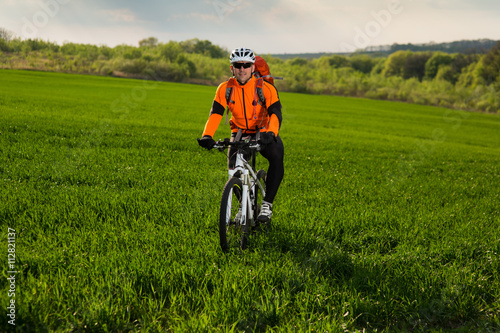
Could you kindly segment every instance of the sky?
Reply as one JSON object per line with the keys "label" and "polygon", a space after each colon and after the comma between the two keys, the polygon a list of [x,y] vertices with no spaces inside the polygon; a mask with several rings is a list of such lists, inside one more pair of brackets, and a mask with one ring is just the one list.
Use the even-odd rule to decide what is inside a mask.
{"label": "sky", "polygon": [[0,0],[0,27],[9,30],[22,39],[37,38],[61,44],[67,42],[114,46],[124,44],[137,46],[140,40],[155,36],[160,42],[181,41],[196,38],[209,41],[229,50],[239,47],[250,47],[258,54],[337,52],[349,52],[371,46],[412,43],[447,42],[460,40],[483,39],[500,40],[500,0],[259,0],[133,0]]}

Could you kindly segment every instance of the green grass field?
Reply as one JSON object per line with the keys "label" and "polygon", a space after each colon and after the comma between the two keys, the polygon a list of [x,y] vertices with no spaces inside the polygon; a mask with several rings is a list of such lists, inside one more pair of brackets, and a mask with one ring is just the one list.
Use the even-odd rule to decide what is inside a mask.
{"label": "green grass field", "polygon": [[[371,100],[281,93],[284,117],[281,133],[285,146],[285,177],[274,205],[273,230],[252,236],[248,251],[225,254],[219,248],[217,222],[220,196],[227,176],[225,155],[215,151],[205,151],[197,145],[215,93],[215,87],[61,74],[0,70],[0,219],[4,257],[0,299],[4,313],[0,322],[0,332],[12,329],[7,307],[14,299],[16,330],[30,332],[287,332],[500,331],[500,120],[499,116]],[[15,230],[15,264],[8,268],[8,227]],[[223,120],[215,139],[226,137],[229,131]],[[15,295],[9,294],[11,270],[15,267]],[[267,167],[263,158],[258,159],[259,167]]]}

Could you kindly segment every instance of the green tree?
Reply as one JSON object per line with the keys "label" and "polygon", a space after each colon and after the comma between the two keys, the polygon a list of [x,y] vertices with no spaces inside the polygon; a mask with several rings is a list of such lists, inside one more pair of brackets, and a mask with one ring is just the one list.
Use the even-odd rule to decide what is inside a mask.
{"label": "green tree", "polygon": [[183,52],[190,53],[195,53],[195,46],[199,39],[195,38],[193,39],[192,39],[180,42],[179,44]]}
{"label": "green tree", "polygon": [[351,64],[347,58],[343,56],[337,55],[334,55],[330,56],[325,56],[321,57],[318,61],[318,63],[321,67],[328,66],[334,68],[350,67],[352,65]]}
{"label": "green tree", "polygon": [[0,51],[7,52],[11,52],[12,50],[9,42],[4,39],[1,39],[0,37]]}
{"label": "green tree", "polygon": [[456,77],[451,65],[441,65],[435,77],[435,79],[441,80],[445,80],[449,82],[454,84],[457,80],[458,78]]}
{"label": "green tree", "polygon": [[142,74],[145,69],[147,68],[147,62],[141,59],[134,59],[132,60],[126,60],[119,64],[118,69],[122,72],[133,74]]}
{"label": "green tree", "polygon": [[459,80],[462,73],[469,65],[475,62],[477,57],[476,55],[471,55],[455,54],[451,56],[451,61],[448,65],[443,63],[438,67],[438,71],[435,78],[439,79],[443,79],[455,85]]}
{"label": "green tree", "polygon": [[296,58],[286,61],[292,66],[304,66],[309,62],[306,59],[302,58]]}
{"label": "green tree", "polygon": [[99,53],[107,59],[113,58],[112,57],[114,53],[114,50],[111,48],[107,46],[100,46],[99,49]]}
{"label": "green tree", "polygon": [[460,74],[464,68],[465,68],[471,64],[478,61],[479,57],[479,56],[474,54],[470,55],[459,54],[455,54],[451,63],[452,70],[454,71],[456,75],[460,75]]}
{"label": "green tree", "polygon": [[77,53],[77,45],[73,43],[64,43],[60,50],[62,54],[67,55],[76,55]]}
{"label": "green tree", "polygon": [[134,48],[133,48],[124,53],[123,56],[126,59],[138,59],[142,57],[142,52],[140,49]]}
{"label": "green tree", "polygon": [[187,70],[186,73],[186,77],[193,77],[196,73],[196,65],[191,61],[190,61],[186,55],[181,53],[177,58],[176,61],[181,67],[182,68]]}
{"label": "green tree", "polygon": [[158,44],[158,39],[154,37],[149,37],[149,38],[139,41],[139,47],[144,47],[149,48],[156,47]]}
{"label": "green tree", "polygon": [[199,54],[211,57],[212,58],[222,58],[227,56],[228,52],[224,49],[218,46],[214,45],[208,40],[200,40],[195,38],[185,41],[181,42],[180,45],[183,51],[187,53],[194,54]]}
{"label": "green tree", "polygon": [[468,66],[464,68],[458,78],[458,80],[456,84],[458,87],[464,87],[462,88],[469,87],[474,88],[477,86],[479,79],[477,72],[477,68],[481,64],[477,63],[473,63]]}
{"label": "green tree", "polygon": [[221,58],[226,57],[226,56],[228,52],[225,50],[217,46],[212,44],[210,41],[206,40],[201,40],[203,41],[197,41],[195,45],[194,46],[194,53],[196,53],[208,56],[212,58]]}
{"label": "green tree", "polygon": [[480,75],[485,81],[488,86],[494,82],[495,82],[500,80],[500,42],[498,42],[496,46],[491,49],[488,54],[485,55],[481,60],[483,66],[481,71]]}
{"label": "green tree", "polygon": [[421,81],[425,75],[425,66],[427,62],[431,56],[431,52],[418,52],[414,53],[410,53],[405,59],[403,67],[403,78],[406,79],[412,78],[414,77]]}
{"label": "green tree", "polygon": [[162,57],[163,57],[171,62],[175,61],[181,52],[183,51],[181,46],[178,42],[172,41],[168,42],[168,43],[161,46],[161,50],[160,52]]}
{"label": "green tree", "polygon": [[376,63],[376,60],[371,57],[367,55],[355,55],[348,59],[350,63],[352,68],[357,71],[367,74],[371,72]]}
{"label": "green tree", "polygon": [[28,39],[24,41],[30,48],[33,51],[37,51],[45,49],[47,47],[47,43],[44,41],[40,39]]}
{"label": "green tree", "polygon": [[86,44],[88,45],[83,45],[79,44],[77,48],[78,56],[79,54],[80,58],[86,59],[92,62],[96,60],[98,60],[97,59],[99,55],[99,49],[96,45]]}
{"label": "green tree", "polygon": [[430,79],[432,79],[431,80],[435,78],[439,70],[440,66],[443,66],[450,65],[452,61],[453,60],[451,55],[441,52],[435,52],[429,59],[426,63],[425,66],[425,78]]}
{"label": "green tree", "polygon": [[385,63],[385,66],[382,72],[383,75],[388,76],[403,76],[405,62],[407,57],[413,52],[409,51],[397,51],[390,55]]}
{"label": "green tree", "polygon": [[371,75],[377,75],[382,73],[385,67],[385,64],[387,60],[387,58],[377,58],[375,61],[374,65],[370,74]]}
{"label": "green tree", "polygon": [[13,51],[12,50],[9,44],[13,37],[13,33],[10,31],[4,28],[1,28],[0,26],[0,51],[9,52]]}

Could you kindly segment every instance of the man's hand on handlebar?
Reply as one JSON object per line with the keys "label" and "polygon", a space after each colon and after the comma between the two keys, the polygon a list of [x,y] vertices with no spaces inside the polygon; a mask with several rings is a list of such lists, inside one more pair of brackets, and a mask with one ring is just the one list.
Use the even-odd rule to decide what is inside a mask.
{"label": "man's hand on handlebar", "polygon": [[215,142],[211,136],[207,135],[206,135],[201,138],[202,139],[197,139],[200,146],[204,148],[209,150],[213,148],[216,142]]}
{"label": "man's hand on handlebar", "polygon": [[274,132],[268,131],[270,132],[263,132],[260,134],[260,138],[259,143],[263,144],[261,145],[266,145],[276,141],[276,137]]}

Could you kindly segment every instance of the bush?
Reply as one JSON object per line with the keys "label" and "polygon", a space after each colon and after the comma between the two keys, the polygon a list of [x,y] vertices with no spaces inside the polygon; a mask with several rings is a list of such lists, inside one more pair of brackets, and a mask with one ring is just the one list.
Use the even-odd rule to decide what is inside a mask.
{"label": "bush", "polygon": [[146,69],[147,65],[147,64],[144,60],[140,59],[136,59],[132,60],[127,60],[123,61],[119,66],[118,64],[118,70],[125,73],[134,74],[141,74]]}
{"label": "bush", "polygon": [[185,54],[179,54],[178,58],[177,56],[176,62],[179,66],[185,70],[186,74],[186,78],[193,77],[196,73],[196,66],[193,62],[189,60]]}
{"label": "bush", "polygon": [[149,76],[153,76],[157,80],[163,80],[167,81],[180,82],[184,80],[188,77],[189,73],[188,69],[176,63],[173,63],[162,61],[157,64],[155,68],[151,68],[149,67],[144,70],[143,74],[148,74]]}
{"label": "bush", "polygon": [[435,52],[426,63],[425,66],[425,78],[427,79],[431,79],[431,80],[435,78],[439,70],[440,66],[443,66],[450,65],[452,61],[452,56],[448,54],[440,52]]}
{"label": "bush", "polygon": [[199,54],[207,56],[213,58],[223,58],[228,56],[228,51],[218,46],[214,45],[208,40],[200,40],[196,38],[190,40],[184,41],[178,44],[183,52],[191,54]]}
{"label": "bush", "polygon": [[349,60],[350,64],[353,69],[360,72],[367,74],[369,74],[377,63],[377,60],[373,58],[366,55],[356,55],[349,58]]}
{"label": "bush", "polygon": [[335,68],[349,67],[352,65],[351,64],[347,58],[343,56],[335,55],[327,57],[322,57],[324,61],[328,64],[328,66]]}
{"label": "bush", "polygon": [[76,51],[79,57],[91,62],[96,61],[98,58],[100,53],[98,47],[94,45],[78,45],[76,49]]}
{"label": "bush", "polygon": [[127,59],[131,60],[134,59],[138,59],[142,57],[142,52],[140,49],[134,48],[135,49],[131,49],[124,53],[123,57],[125,58],[123,59]]}
{"label": "bush", "polygon": [[436,76],[434,77],[438,80],[445,80],[453,84],[455,84],[457,78],[455,77],[454,72],[451,66],[449,65],[443,65],[445,66],[440,66],[440,67]]}
{"label": "bush", "polygon": [[405,59],[403,67],[403,75],[402,73],[404,79],[416,78],[421,82],[425,74],[425,67],[427,62],[431,56],[431,53],[427,52],[422,52],[412,53],[410,52]]}
{"label": "bush", "polygon": [[476,103],[476,109],[483,111],[496,113],[500,113],[500,83],[495,85],[491,85],[487,87],[482,86],[482,92]]}
{"label": "bush", "polygon": [[210,84],[218,84],[224,80],[228,80],[227,79],[230,75],[229,63],[227,59],[219,58],[220,59],[212,58],[208,57],[197,54],[185,54],[186,58],[195,65],[196,70],[194,73],[190,73],[190,77],[195,78],[207,80]]}
{"label": "bush", "polygon": [[99,51],[100,55],[104,56],[106,59],[110,59],[112,58],[114,54],[114,50],[111,48],[107,46],[101,46],[100,48],[99,46]]}
{"label": "bush", "polygon": [[3,39],[0,39],[0,51],[7,52],[12,52],[12,51],[8,42]]}
{"label": "bush", "polygon": [[495,82],[500,82],[500,41],[498,44],[490,50],[490,52],[485,56],[481,59],[482,65],[480,75],[485,81],[487,85],[489,85]]}
{"label": "bush", "polygon": [[60,48],[60,52],[65,55],[76,55],[77,53],[77,47],[75,44],[71,43],[64,43],[62,47]]}
{"label": "bush", "polygon": [[397,51],[389,56],[385,64],[384,68],[382,72],[385,76],[403,76],[404,67],[406,59],[411,53],[410,51]]}
{"label": "bush", "polygon": [[5,40],[3,41],[8,42],[12,40],[14,33],[4,28],[0,27],[0,40]]}
{"label": "bush", "polygon": [[151,48],[156,47],[158,44],[158,39],[154,37],[149,37],[149,38],[139,41],[139,45],[140,47]]}
{"label": "bush", "polygon": [[163,56],[165,60],[167,60],[171,62],[175,61],[182,51],[182,49],[178,42],[171,41],[170,42],[161,46],[161,51],[160,49],[161,56]]}
{"label": "bush", "polygon": [[377,75],[382,73],[385,67],[387,58],[378,58],[376,62],[370,73],[372,75]]}
{"label": "bush", "polygon": [[300,58],[293,58],[295,59],[288,60],[287,63],[292,66],[304,66],[308,64],[308,61],[306,59]]}

